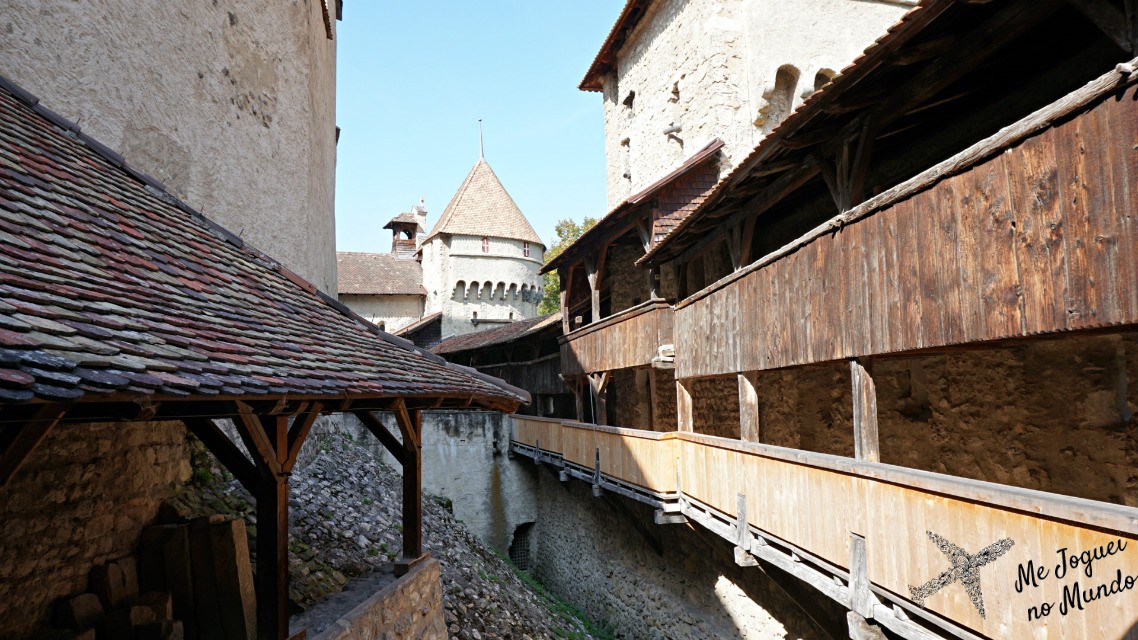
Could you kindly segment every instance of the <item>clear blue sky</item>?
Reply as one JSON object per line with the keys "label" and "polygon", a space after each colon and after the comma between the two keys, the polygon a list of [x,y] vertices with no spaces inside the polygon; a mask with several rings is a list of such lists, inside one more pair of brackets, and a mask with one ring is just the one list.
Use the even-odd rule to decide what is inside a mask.
{"label": "clear blue sky", "polygon": [[348,0],[338,34],[337,123],[342,129],[337,158],[336,217],[337,250],[388,252],[391,234],[381,226],[424,196],[432,225],[479,156],[477,120],[483,118],[486,159],[541,237],[551,244],[556,220],[604,213],[603,117],[601,95],[576,88],[624,4],[622,0],[523,0],[415,2]]}

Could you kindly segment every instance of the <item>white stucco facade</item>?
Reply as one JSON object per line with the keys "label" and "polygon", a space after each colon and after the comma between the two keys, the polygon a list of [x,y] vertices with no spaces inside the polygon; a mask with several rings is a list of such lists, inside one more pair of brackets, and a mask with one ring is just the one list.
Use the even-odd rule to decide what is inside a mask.
{"label": "white stucco facade", "polygon": [[335,146],[335,41],[328,39],[320,0],[265,2],[258,0],[168,0],[145,2],[126,0],[47,0],[32,2],[3,2],[0,20],[0,73],[40,98],[43,104],[73,121],[94,138],[123,155],[131,165],[163,182],[171,192],[328,293],[337,292],[334,215]]}
{"label": "white stucco facade", "polygon": [[356,313],[388,332],[394,332],[419,320],[423,315],[423,297],[412,295],[366,295],[340,294],[338,298],[340,302],[344,303]]}
{"label": "white stucco facade", "polygon": [[538,273],[544,259],[544,246],[519,240],[495,237],[440,234],[432,238],[421,247],[424,283],[427,294],[425,315],[442,311],[442,334],[444,338],[491,328],[505,322],[536,317],[542,291],[542,277]]}
{"label": "white stucco facade", "polygon": [[[603,76],[607,197],[609,209],[661,177],[716,137],[724,140],[722,176],[740,161],[775,125],[815,90],[815,85],[847,65],[913,5],[906,2],[855,0],[660,0],[652,4],[616,55],[615,70]],[[675,123],[682,128],[672,135],[664,131]]]}

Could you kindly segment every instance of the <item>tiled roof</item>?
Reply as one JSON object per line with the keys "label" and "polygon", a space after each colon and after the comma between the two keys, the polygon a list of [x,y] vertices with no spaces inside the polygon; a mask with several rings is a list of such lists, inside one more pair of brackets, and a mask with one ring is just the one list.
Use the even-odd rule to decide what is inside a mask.
{"label": "tiled roof", "polygon": [[[557,255],[552,258],[541,268],[540,273],[547,273],[576,258],[576,254],[584,251],[587,244],[612,232],[624,215],[667,188],[674,186],[694,169],[713,159],[725,143],[720,139],[715,138],[668,173],[637,193],[628,197],[607,213],[592,227],[587,230]],[[685,195],[687,200],[673,210],[667,211],[665,219],[656,221],[656,228],[665,233],[675,227],[693,210],[701,203],[715,182],[713,177],[710,185],[701,184],[707,179],[700,175],[699,185],[692,185],[691,193]]]}
{"label": "tiled roof", "polygon": [[402,337],[408,335],[413,334],[427,325],[437,320],[441,320],[442,312],[440,311],[425,316],[413,323],[400,328],[392,332],[394,335]]}
{"label": "tiled roof", "polygon": [[448,338],[430,350],[438,354],[452,353],[485,347],[508,342],[525,337],[553,325],[559,325],[561,320],[561,313],[557,312],[536,318],[518,321],[494,329]]}
{"label": "tiled roof", "polygon": [[394,253],[337,252],[338,286],[338,293],[360,295],[426,295],[422,286],[423,276],[421,263],[413,259],[398,259]]}
{"label": "tiled roof", "polygon": [[508,407],[525,398],[526,392],[495,384],[493,379],[447,363],[437,356],[418,352],[404,341],[384,333],[169,194],[156,181],[126,165],[121,157],[78,131],[78,127],[37,104],[37,100],[0,77],[0,402],[105,400],[239,398],[379,398],[406,397],[472,399],[486,406]]}
{"label": "tiled roof", "polygon": [[628,36],[637,26],[648,10],[652,0],[626,0],[625,5],[585,75],[577,87],[582,91],[602,91],[602,86],[600,80],[602,76],[615,68],[616,58],[620,49],[624,44]]}
{"label": "tiled roof", "polygon": [[543,242],[502,185],[488,163],[480,159],[470,171],[425,240],[429,240],[440,233],[507,238],[531,242],[544,247]]}
{"label": "tiled roof", "polygon": [[412,212],[404,212],[397,215],[384,225],[383,229],[391,229],[398,224],[416,224],[419,232],[423,231],[422,227],[418,226],[419,218]]}

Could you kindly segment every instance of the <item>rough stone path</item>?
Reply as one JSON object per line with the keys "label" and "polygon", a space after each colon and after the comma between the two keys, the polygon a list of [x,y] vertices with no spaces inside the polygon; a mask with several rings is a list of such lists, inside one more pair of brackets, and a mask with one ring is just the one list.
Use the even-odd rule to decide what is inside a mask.
{"label": "rough stone path", "polygon": [[[320,434],[319,444],[293,474],[290,507],[290,597],[305,610],[294,617],[294,623],[304,623],[311,637],[381,587],[390,573],[391,562],[401,554],[401,479],[398,472],[383,464],[370,443],[361,443],[342,433]],[[521,579],[515,568],[470,533],[449,511],[445,500],[425,496],[423,514],[424,544],[441,564],[446,622],[452,638],[466,640],[564,638],[593,639],[581,622]],[[256,519],[250,497],[235,480],[228,479],[214,460],[200,449],[195,458],[195,482],[168,505],[179,518],[220,512],[245,518],[250,532],[250,548],[255,551]]]}

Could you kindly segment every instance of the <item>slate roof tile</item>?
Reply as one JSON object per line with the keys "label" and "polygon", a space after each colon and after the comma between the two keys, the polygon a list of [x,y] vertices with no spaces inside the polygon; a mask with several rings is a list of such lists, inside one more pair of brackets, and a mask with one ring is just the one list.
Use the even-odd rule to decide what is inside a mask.
{"label": "slate roof tile", "polygon": [[417,351],[366,322],[159,188],[153,180],[123,165],[122,160],[0,78],[0,402],[25,402],[35,399],[73,401],[92,395],[177,397],[303,395],[343,398],[407,396],[471,399],[489,406],[509,407],[527,399],[525,392]]}
{"label": "slate roof tile", "polygon": [[424,295],[422,266],[417,260],[398,257],[391,253],[337,252],[338,294],[361,295]]}
{"label": "slate roof tile", "polygon": [[544,247],[544,243],[522,213],[488,164],[480,159],[470,171],[430,232],[424,242],[441,233],[507,238],[531,242]]}

